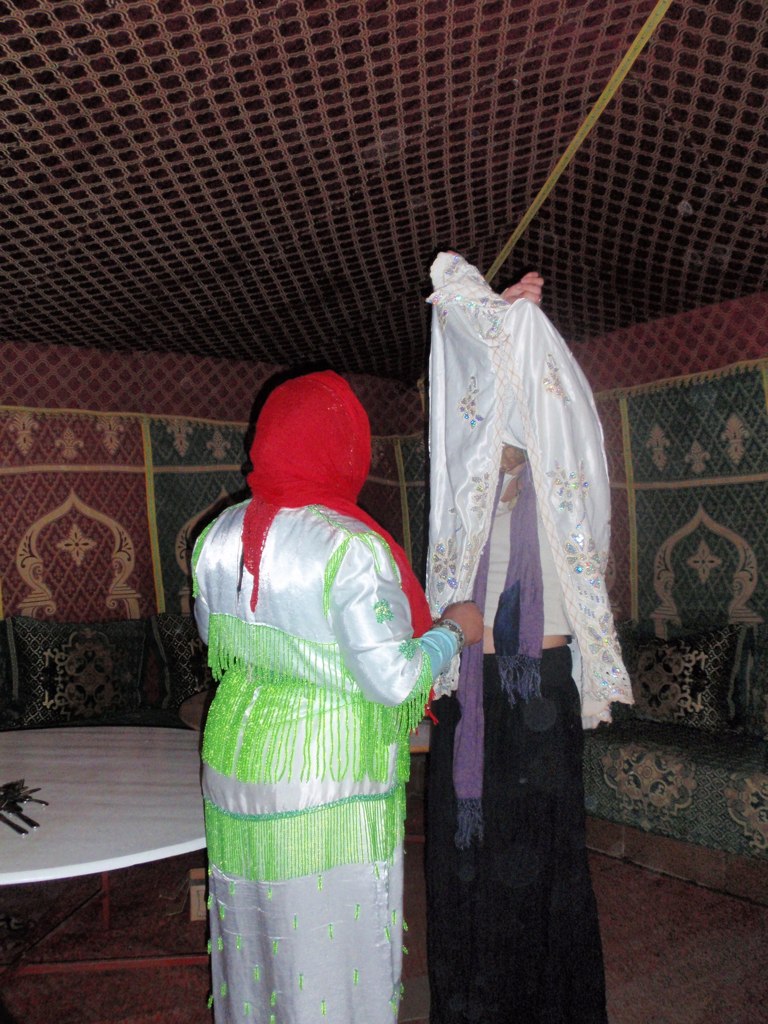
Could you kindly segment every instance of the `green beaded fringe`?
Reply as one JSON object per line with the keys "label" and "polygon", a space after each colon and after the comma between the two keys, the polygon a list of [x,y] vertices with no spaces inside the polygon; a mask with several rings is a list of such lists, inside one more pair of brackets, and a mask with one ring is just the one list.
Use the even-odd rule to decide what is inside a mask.
{"label": "green beaded fringe", "polygon": [[383,795],[354,797],[308,810],[273,815],[253,816],[231,814],[205,800],[205,822],[209,862],[225,873],[256,881],[280,881],[325,871],[343,864],[391,860],[404,832],[405,787],[399,782],[392,791]]}
{"label": "green beaded fringe", "polygon": [[[385,781],[388,776],[391,744],[398,743],[397,778],[406,781],[410,767],[408,735],[421,722],[432,679],[430,661],[425,651],[422,669],[410,699],[393,708],[367,700],[347,671],[340,672],[336,645],[311,643],[273,628],[249,623],[229,615],[212,615],[209,626],[209,660],[214,676],[222,681],[208,715],[202,751],[203,760],[216,770],[241,781],[274,783],[291,780],[301,723],[304,731],[300,779],[344,779]],[[316,679],[306,678],[307,667],[312,666]],[[258,666],[271,665],[268,671]]]}

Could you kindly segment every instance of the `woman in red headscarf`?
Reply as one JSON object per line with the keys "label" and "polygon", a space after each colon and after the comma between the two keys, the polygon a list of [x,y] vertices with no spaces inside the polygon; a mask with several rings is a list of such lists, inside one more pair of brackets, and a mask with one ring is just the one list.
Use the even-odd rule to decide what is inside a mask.
{"label": "woman in red headscarf", "polygon": [[465,644],[482,638],[480,611],[469,602],[451,606],[433,627],[423,593],[400,546],[355,503],[370,464],[370,431],[366,414],[345,380],[325,371],[290,380],[272,392],[259,417],[251,453],[250,501],[224,511],[198,540],[193,559],[197,620],[219,687],[207,719],[203,744],[203,782],[210,875],[213,1001],[216,1024],[244,1020],[306,1024],[326,1018],[334,1024],[389,1024],[396,1019],[400,992],[402,911],[402,843],[409,756],[408,733],[420,721],[433,681]]}

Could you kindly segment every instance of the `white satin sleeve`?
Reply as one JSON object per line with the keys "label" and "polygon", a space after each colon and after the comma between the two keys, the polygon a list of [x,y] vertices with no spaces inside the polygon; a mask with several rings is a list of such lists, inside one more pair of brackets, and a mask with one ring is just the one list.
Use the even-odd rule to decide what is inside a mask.
{"label": "white satin sleeve", "polygon": [[210,610],[204,596],[200,593],[195,599],[194,604],[194,616],[200,637],[204,644],[208,645],[208,628],[210,616]]}
{"label": "white satin sleeve", "polygon": [[366,532],[350,536],[345,543],[346,549],[331,582],[329,601],[330,622],[344,664],[367,699],[390,706],[399,705],[411,696],[417,684],[433,680],[429,656],[413,636],[409,603],[401,587],[398,570],[387,545],[378,535]]}

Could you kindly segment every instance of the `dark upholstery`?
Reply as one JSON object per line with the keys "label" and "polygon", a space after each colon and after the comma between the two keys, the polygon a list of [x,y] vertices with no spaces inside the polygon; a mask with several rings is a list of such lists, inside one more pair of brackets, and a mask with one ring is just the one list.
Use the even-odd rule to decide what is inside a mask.
{"label": "dark upholstery", "polygon": [[176,711],[184,701],[212,685],[212,678],[207,662],[207,649],[200,638],[194,619],[190,616],[163,613],[151,618],[151,627],[161,659],[162,671],[162,707]]}
{"label": "dark upholstery", "polygon": [[153,618],[92,623],[61,623],[21,616],[0,621],[0,730],[80,725],[138,725],[182,727],[177,709],[187,698],[209,687],[211,680],[204,648],[191,615],[158,615]]}
{"label": "dark upholstery", "polygon": [[614,722],[586,732],[584,766],[586,803],[589,814],[609,821],[714,849],[768,860],[768,746],[764,724],[768,697],[764,659],[765,627],[725,627],[664,640],[639,633],[630,624],[621,623],[618,632],[638,703],[633,707],[614,705]]}

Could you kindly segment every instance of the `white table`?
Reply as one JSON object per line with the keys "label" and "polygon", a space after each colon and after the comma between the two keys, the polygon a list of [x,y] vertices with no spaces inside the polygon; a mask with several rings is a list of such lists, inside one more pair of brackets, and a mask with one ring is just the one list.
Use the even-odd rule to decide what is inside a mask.
{"label": "white table", "polygon": [[28,730],[0,733],[0,784],[23,778],[28,788],[40,788],[34,795],[48,802],[48,806],[29,803],[24,812],[41,826],[22,838],[0,822],[0,884],[15,884],[104,872],[200,849],[205,846],[203,808],[200,781],[199,733],[185,730],[136,727],[81,727]]}
{"label": "white table", "polygon": [[[203,805],[200,783],[200,733],[179,729],[133,727],[55,728],[0,733],[0,784],[23,779],[27,787],[40,789],[33,795],[48,802],[47,806],[29,802],[23,811],[41,826],[22,837],[0,822],[0,886],[101,873],[104,923],[109,924],[109,871],[205,848]],[[22,966],[18,973],[37,973],[107,966],[133,967],[172,961],[154,957],[120,961],[73,962]],[[207,961],[203,954],[173,959],[200,963]]]}

